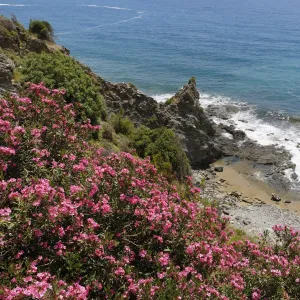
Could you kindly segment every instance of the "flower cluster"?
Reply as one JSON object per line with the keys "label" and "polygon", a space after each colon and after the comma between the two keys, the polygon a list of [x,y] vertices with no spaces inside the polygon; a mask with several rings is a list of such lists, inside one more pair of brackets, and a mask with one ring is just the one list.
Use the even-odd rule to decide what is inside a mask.
{"label": "flower cluster", "polygon": [[282,242],[273,247],[246,241],[231,242],[231,232],[227,227],[227,220],[221,218],[213,207],[199,208],[199,191],[187,183],[184,194],[160,175],[148,159],[142,160],[127,153],[113,154],[88,142],[90,135],[100,129],[88,123],[76,123],[72,106],[64,103],[61,92],[49,90],[41,85],[30,85],[24,95],[0,100],[0,294],[0,298],[7,299],[114,299],[277,299],[297,299],[300,293],[300,242],[299,233],[283,226],[274,228]]}

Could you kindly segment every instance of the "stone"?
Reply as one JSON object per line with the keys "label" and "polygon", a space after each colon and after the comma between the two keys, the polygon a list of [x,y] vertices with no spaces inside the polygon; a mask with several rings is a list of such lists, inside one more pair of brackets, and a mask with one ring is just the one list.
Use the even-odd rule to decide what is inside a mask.
{"label": "stone", "polygon": [[247,197],[246,197],[242,199],[242,201],[249,204],[253,204],[255,202],[253,200]]}
{"label": "stone", "polygon": [[293,180],[297,180],[298,179],[298,175],[294,172],[291,176],[291,177]]}
{"label": "stone", "polygon": [[222,167],[215,167],[214,171],[215,170],[217,172],[223,172],[224,168]]}
{"label": "stone", "polygon": [[224,210],[230,210],[231,208],[231,206],[227,204],[223,204],[221,205]]}
{"label": "stone", "polygon": [[276,202],[280,202],[281,200],[281,199],[278,195],[272,194],[271,200]]}
{"label": "stone", "polygon": [[293,202],[290,200],[286,200],[285,203],[287,204],[291,204]]}
{"label": "stone", "polygon": [[251,221],[249,219],[245,219],[244,221],[243,219],[243,224],[246,225],[246,226],[251,224]]}
{"label": "stone", "polygon": [[235,130],[233,133],[233,138],[236,140],[240,141],[245,139],[246,135],[244,131],[240,130]]}
{"label": "stone", "polygon": [[242,194],[236,191],[234,191],[229,194],[234,197],[239,198],[243,195]]}

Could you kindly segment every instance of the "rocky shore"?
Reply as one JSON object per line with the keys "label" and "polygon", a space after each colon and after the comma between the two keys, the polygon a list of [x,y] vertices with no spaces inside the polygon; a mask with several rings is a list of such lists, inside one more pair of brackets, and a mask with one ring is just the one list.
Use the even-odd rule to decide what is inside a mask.
{"label": "rocky shore", "polygon": [[241,162],[244,171],[234,165],[235,163],[219,167],[225,163],[222,161],[205,170],[193,170],[193,176],[194,184],[201,188],[202,199],[214,204],[218,209],[220,214],[230,218],[230,222],[233,226],[242,230],[250,236],[256,237],[267,234],[271,241],[275,241],[275,236],[271,228],[276,225],[285,225],[300,230],[300,203],[299,199],[295,199],[294,195],[289,193],[282,194],[279,201],[272,200],[272,194],[276,191],[265,183],[253,177],[252,174],[247,173],[245,166],[248,162]]}

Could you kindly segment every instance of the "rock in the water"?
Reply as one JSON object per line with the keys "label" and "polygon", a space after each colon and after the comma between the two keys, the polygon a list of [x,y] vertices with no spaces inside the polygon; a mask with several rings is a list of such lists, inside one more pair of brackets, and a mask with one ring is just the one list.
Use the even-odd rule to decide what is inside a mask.
{"label": "rock in the water", "polygon": [[214,171],[215,170],[217,172],[223,172],[224,168],[222,167],[215,167]]}

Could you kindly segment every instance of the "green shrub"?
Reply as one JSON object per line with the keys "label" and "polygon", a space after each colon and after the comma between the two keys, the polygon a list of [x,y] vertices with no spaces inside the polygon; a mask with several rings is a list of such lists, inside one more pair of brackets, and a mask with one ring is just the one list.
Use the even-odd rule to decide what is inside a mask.
{"label": "green shrub", "polygon": [[188,82],[188,84],[195,84],[196,86],[196,77],[191,77]]}
{"label": "green shrub", "polygon": [[36,34],[39,39],[48,40],[53,40],[53,37],[54,31],[50,23],[46,21],[36,20],[30,20],[29,28],[29,32],[33,34]]}
{"label": "green shrub", "polygon": [[77,102],[81,103],[82,105],[79,115],[83,118],[87,117],[87,118],[91,119],[92,124],[99,124],[100,120],[106,118],[106,112],[102,97],[96,84],[88,74],[84,70],[81,65],[72,58],[59,52],[49,54],[45,53],[39,54],[31,53],[25,57],[21,64],[21,71],[22,75],[21,82],[30,82],[37,83],[44,82],[47,87],[53,89],[65,89],[65,100],[70,103]]}
{"label": "green shrub", "polygon": [[175,97],[173,97],[169,98],[167,101],[166,99],[165,105],[168,105],[166,106],[173,104],[175,101]]}
{"label": "green shrub", "polygon": [[101,124],[101,128],[100,135],[101,133],[101,138],[106,140],[110,142],[113,142],[114,140],[114,134],[115,134],[114,130],[111,125],[105,122]]}
{"label": "green shrub", "polygon": [[134,125],[131,120],[127,117],[124,117],[124,111],[121,111],[117,114],[113,114],[111,117],[110,122],[114,129],[117,134],[129,135],[133,133],[134,129]]}
{"label": "green shrub", "polygon": [[152,161],[158,170],[170,179],[172,179],[174,173],[178,179],[182,180],[189,175],[190,171],[190,167],[188,159],[182,147],[175,134],[172,130],[165,128],[160,128],[152,130],[144,126],[140,126],[135,132],[132,136],[133,143],[133,147],[136,149],[137,153],[140,157],[145,157],[150,156]]}

